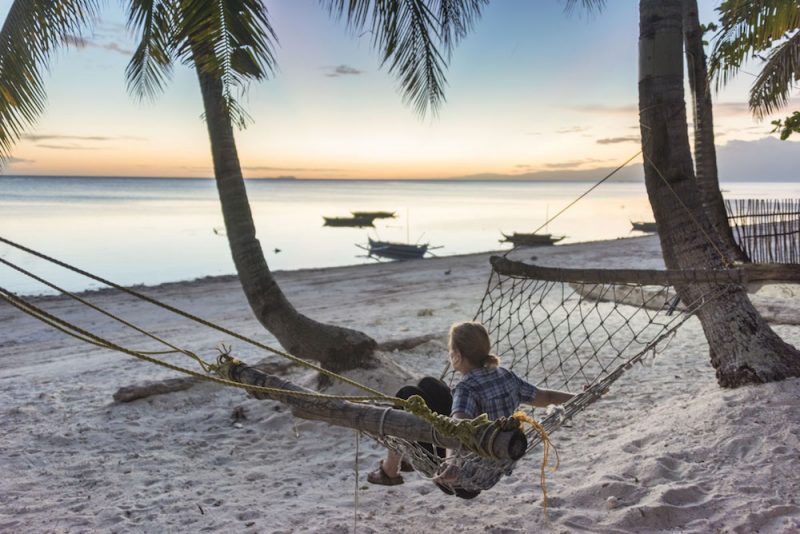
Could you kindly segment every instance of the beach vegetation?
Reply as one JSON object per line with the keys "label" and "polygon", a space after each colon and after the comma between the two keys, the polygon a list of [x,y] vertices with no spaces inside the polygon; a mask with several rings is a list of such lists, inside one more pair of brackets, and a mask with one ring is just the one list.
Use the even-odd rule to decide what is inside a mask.
{"label": "beach vegetation", "polygon": [[[720,27],[711,56],[711,75],[716,82],[717,90],[725,85],[739,73],[749,60],[761,61],[760,70],[751,86],[748,104],[754,116],[760,120],[785,107],[800,78],[800,4],[795,0],[764,0],[757,2],[742,0],[725,0],[717,9],[720,15]],[[781,139],[785,140],[793,133],[797,133],[797,111],[782,121],[772,121],[776,127],[773,132],[780,131]]]}

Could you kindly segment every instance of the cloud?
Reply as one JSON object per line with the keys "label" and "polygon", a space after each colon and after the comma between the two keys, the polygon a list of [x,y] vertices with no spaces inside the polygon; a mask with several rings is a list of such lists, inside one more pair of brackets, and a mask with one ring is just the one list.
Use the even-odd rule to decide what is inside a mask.
{"label": "cloud", "polygon": [[343,64],[333,67],[329,66],[323,68],[327,70],[324,76],[330,77],[351,76],[360,75],[365,73],[365,71],[357,69],[348,65]]}
{"label": "cloud", "polygon": [[63,39],[68,46],[72,46],[80,50],[92,48],[109,51],[121,54],[128,56],[134,53],[132,50],[123,47],[119,44],[115,42],[99,43],[80,36],[72,35],[68,35]]}
{"label": "cloud", "polygon": [[746,102],[725,102],[721,103],[713,103],[713,112],[718,115],[735,115],[748,114],[750,113],[748,105]]}
{"label": "cloud", "polygon": [[70,135],[43,133],[45,134],[24,134],[20,136],[20,140],[26,140],[35,143],[38,148],[52,149],[57,150],[95,150],[99,147],[88,146],[82,142],[103,142],[119,140],[131,141],[129,140],[142,141],[146,138],[134,136],[92,136]]}
{"label": "cloud", "polygon": [[29,140],[34,142],[45,141],[59,140],[104,141],[115,139],[113,137],[99,136],[79,136],[55,134],[23,134],[19,137],[22,139]]}
{"label": "cloud", "polygon": [[34,160],[26,159],[22,158],[10,157],[6,160],[6,163],[10,165],[19,164],[24,164],[33,163],[36,161]]}
{"label": "cloud", "polygon": [[717,153],[719,172],[720,181],[797,181],[797,155],[800,151],[800,141],[781,141],[776,136],[772,136],[753,141],[732,140],[724,145],[717,147]]}
{"label": "cloud", "polygon": [[638,105],[616,106],[594,105],[582,105],[578,106],[570,106],[565,109],[576,111],[583,113],[614,115],[620,115],[622,114],[627,115],[634,114],[639,115]]}
{"label": "cloud", "polygon": [[329,168],[305,168],[285,167],[263,166],[247,166],[242,169],[250,171],[269,171],[292,172],[343,172],[345,169]]}
{"label": "cloud", "polygon": [[36,146],[40,148],[52,149],[59,150],[97,150],[97,148],[95,147],[82,146],[77,144],[66,144],[62,145],[54,144],[37,144]]}
{"label": "cloud", "polygon": [[602,162],[608,160],[588,159],[582,160],[576,160],[563,162],[549,163],[545,164],[545,167],[552,169],[575,169],[584,165],[589,164]]}
{"label": "cloud", "polygon": [[49,148],[74,148],[76,149],[85,148],[75,143],[65,144],[66,145],[37,144],[43,141],[68,142],[97,141],[102,142],[119,140],[134,141],[145,141],[146,138],[135,136],[86,136],[74,135],[52,134],[44,133],[46,134],[22,134],[19,139],[30,141],[36,143],[38,147]]}
{"label": "cloud", "polygon": [[587,130],[587,128],[578,126],[574,126],[572,127],[560,129],[554,132],[558,134],[575,133],[583,132]]}
{"label": "cloud", "polygon": [[641,140],[639,136],[626,136],[628,137],[623,137],[603,138],[596,141],[597,144],[614,144],[632,142],[638,143]]}

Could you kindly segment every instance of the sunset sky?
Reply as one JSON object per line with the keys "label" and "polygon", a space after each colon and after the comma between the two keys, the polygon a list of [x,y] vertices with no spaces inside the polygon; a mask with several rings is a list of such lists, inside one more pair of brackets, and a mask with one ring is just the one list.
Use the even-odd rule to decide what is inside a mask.
{"label": "sunset sky", "polygon": [[[490,4],[472,34],[455,50],[448,72],[447,101],[437,117],[422,119],[403,103],[394,79],[381,67],[368,35],[355,36],[312,0],[271,0],[266,2],[280,42],[277,54],[279,69],[273,79],[251,85],[243,101],[254,122],[236,136],[245,177],[295,176],[299,178],[440,178],[488,173],[510,175],[542,171],[599,169],[618,165],[639,150],[637,98],[638,1],[613,0],[601,14],[592,17],[577,11],[568,17],[559,1],[506,0]],[[17,145],[5,174],[211,177],[209,146],[195,74],[180,64],[166,90],[156,101],[139,103],[125,91],[124,71],[135,41],[126,31],[120,1],[106,2],[95,32],[82,47],[60,52],[47,79],[48,107],[36,126]],[[717,143],[723,156],[729,143],[735,140],[736,152],[759,154],[758,146],[772,144],[769,120],[755,123],[746,108],[746,94],[753,77],[743,74],[716,98]],[[800,143],[781,145],[780,156],[765,155],[765,165],[778,158],[796,159]],[[717,2],[700,1],[702,22],[714,21]],[[11,0],[0,0],[0,15],[4,20]]]}

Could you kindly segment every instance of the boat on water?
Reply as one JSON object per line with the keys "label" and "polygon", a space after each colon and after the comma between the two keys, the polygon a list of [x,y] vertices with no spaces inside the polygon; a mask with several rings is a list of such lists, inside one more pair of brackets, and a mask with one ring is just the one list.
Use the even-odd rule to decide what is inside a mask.
{"label": "boat on water", "polygon": [[656,222],[635,222],[631,221],[633,231],[636,230],[649,233],[653,233],[657,232]]}
{"label": "boat on water", "polygon": [[372,217],[357,216],[347,217],[329,217],[323,216],[324,221],[324,226],[339,227],[372,227],[374,218]]}
{"label": "boat on water", "polygon": [[431,247],[428,243],[420,244],[412,244],[375,240],[368,237],[368,246],[356,245],[368,252],[370,257],[383,258],[397,260],[421,259],[431,250],[443,247]]}
{"label": "boat on water", "polygon": [[392,218],[396,218],[397,216],[396,212],[382,211],[351,211],[352,217],[368,217],[374,219]]}
{"label": "boat on water", "polygon": [[565,238],[567,236],[554,236],[551,234],[523,233],[514,232],[511,236],[501,232],[504,238],[500,240],[501,243],[510,242],[514,247],[523,246],[543,246],[552,245]]}

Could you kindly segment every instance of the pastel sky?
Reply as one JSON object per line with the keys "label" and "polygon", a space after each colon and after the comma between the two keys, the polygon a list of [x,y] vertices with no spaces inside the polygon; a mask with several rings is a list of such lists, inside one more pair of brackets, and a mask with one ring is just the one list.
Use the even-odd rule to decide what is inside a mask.
{"label": "pastel sky", "polygon": [[[368,35],[355,36],[312,0],[268,0],[266,4],[281,44],[277,50],[279,69],[273,79],[250,86],[243,101],[254,122],[236,137],[245,177],[295,176],[299,178],[439,178],[487,173],[514,175],[538,171],[583,170],[616,166],[639,151],[637,96],[638,1],[612,0],[600,15],[565,14],[561,0],[507,0],[492,2],[470,36],[455,51],[448,72],[447,101],[437,117],[422,119],[403,103],[395,81],[380,65]],[[211,177],[209,145],[195,73],[179,64],[166,91],[154,102],[139,103],[125,91],[124,71],[135,42],[125,29],[125,16],[118,2],[106,2],[102,17],[86,45],[59,53],[47,78],[48,107],[38,123],[17,145],[5,174]],[[723,147],[732,141],[758,143],[770,135],[770,121],[754,122],[746,107],[746,92],[753,78],[744,73],[716,99],[717,143]],[[716,1],[700,1],[702,22],[714,21]],[[0,0],[0,17],[4,19],[12,1]]]}

